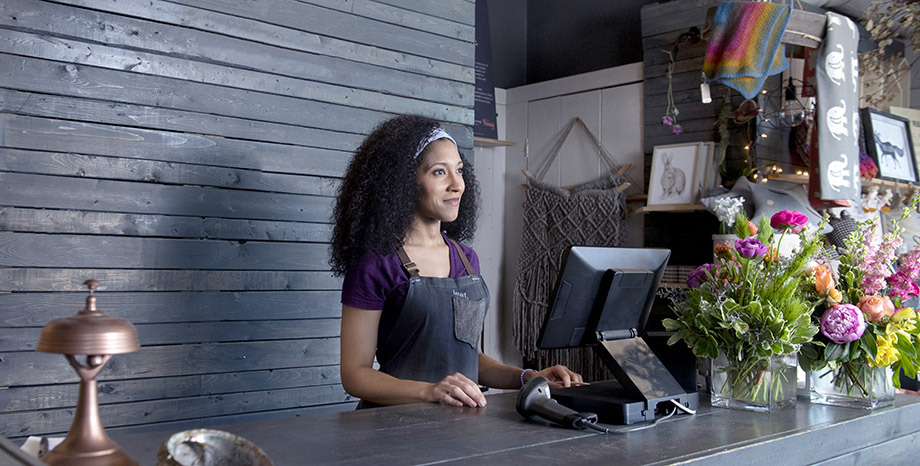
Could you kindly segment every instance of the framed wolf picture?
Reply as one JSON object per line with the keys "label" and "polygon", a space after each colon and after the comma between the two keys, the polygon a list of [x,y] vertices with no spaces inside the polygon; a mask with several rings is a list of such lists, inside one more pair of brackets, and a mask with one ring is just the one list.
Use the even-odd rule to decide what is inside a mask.
{"label": "framed wolf picture", "polygon": [[916,166],[908,120],[898,116],[871,108],[862,108],[861,113],[862,123],[864,128],[867,151],[879,168],[878,178],[907,182],[914,182],[918,181]]}

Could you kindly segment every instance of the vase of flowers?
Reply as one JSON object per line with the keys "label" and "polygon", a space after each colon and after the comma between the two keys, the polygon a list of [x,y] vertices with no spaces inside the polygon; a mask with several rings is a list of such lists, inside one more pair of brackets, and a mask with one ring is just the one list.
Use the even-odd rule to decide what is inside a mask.
{"label": "vase of flowers", "polygon": [[[731,246],[718,248],[716,263],[702,265],[688,276],[686,298],[672,304],[676,318],[663,320],[664,327],[673,333],[668,344],[683,340],[697,357],[709,357],[712,361],[711,399],[714,406],[767,412],[794,407],[796,396],[796,355],[802,344],[809,342],[818,330],[810,317],[814,304],[801,289],[812,280],[805,265],[821,250],[822,238],[806,229],[807,217],[796,211],[781,211],[769,219],[761,218],[759,228],[755,228],[741,213],[735,224],[735,233],[740,237]],[[799,248],[786,258],[777,253],[786,235],[794,235],[800,238]],[[817,231],[823,228],[823,221]]]}
{"label": "vase of flowers", "polygon": [[828,262],[812,266],[812,280],[808,290],[818,302],[813,318],[821,331],[813,341],[803,346],[799,358],[803,368],[811,373],[811,402],[871,409],[893,404],[895,387],[900,388],[899,374],[902,370],[909,377],[916,377],[920,361],[920,326],[917,313],[913,309],[902,305],[908,298],[917,296],[920,290],[915,282],[920,271],[920,249],[914,249],[898,261],[895,252],[901,245],[900,233],[904,230],[898,225],[916,209],[919,197],[905,208],[901,217],[893,221],[891,231],[881,236],[876,223],[860,223],[858,228],[848,236],[838,264]]}

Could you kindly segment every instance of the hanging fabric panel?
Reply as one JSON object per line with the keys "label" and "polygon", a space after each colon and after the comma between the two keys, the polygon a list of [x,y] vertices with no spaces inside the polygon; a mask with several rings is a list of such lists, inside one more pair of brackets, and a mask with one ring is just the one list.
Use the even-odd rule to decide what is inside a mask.
{"label": "hanging fabric panel", "polygon": [[[553,290],[562,268],[565,251],[571,246],[620,246],[624,243],[626,210],[624,189],[629,185],[618,171],[620,167],[579,118],[575,118],[566,129],[550,155],[534,176],[528,176],[523,218],[522,242],[517,277],[513,292],[514,340],[525,359],[542,368],[563,363],[589,380],[609,379],[611,375],[605,371],[601,362],[589,349],[538,350],[537,345],[540,330],[550,306]],[[540,181],[558,155],[563,142],[575,125],[582,127],[589,135],[601,158],[611,169],[609,174],[591,182],[566,189]]]}

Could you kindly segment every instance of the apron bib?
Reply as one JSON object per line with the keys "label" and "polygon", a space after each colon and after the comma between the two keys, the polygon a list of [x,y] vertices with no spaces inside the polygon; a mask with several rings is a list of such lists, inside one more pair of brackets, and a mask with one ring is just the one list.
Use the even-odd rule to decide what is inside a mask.
{"label": "apron bib", "polygon": [[[397,378],[435,383],[447,376],[459,372],[478,384],[478,369],[479,341],[490,298],[488,288],[480,275],[475,273],[468,259],[455,241],[448,238],[449,243],[459,254],[468,275],[454,278],[420,277],[416,266],[401,247],[396,251],[410,277],[405,302],[386,341],[378,342],[377,359],[381,371]],[[359,408],[376,406],[372,402],[362,401]]]}

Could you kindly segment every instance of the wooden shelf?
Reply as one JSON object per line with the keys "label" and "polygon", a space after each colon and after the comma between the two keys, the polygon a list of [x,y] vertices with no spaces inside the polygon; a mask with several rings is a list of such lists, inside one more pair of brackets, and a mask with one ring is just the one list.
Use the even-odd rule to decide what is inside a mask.
{"label": "wooden shelf", "polygon": [[[907,182],[901,182],[876,178],[861,178],[861,182],[864,192],[866,188],[877,187],[880,189],[885,189],[890,188],[898,190],[909,191],[920,189],[920,186]],[[769,175],[768,179],[772,180],[795,183],[806,184],[809,182],[809,176],[805,175],[789,175],[782,174],[778,175]]]}
{"label": "wooden shelf", "polygon": [[769,180],[773,180],[785,182],[804,184],[808,184],[809,180],[809,175],[782,174],[774,175],[776,174],[767,176]]}
{"label": "wooden shelf", "polygon": [[705,206],[701,204],[663,204],[661,205],[657,205],[645,206],[638,209],[636,211],[641,213],[650,212],[690,212],[706,210]]}
{"label": "wooden shelf", "polygon": [[500,140],[481,137],[474,137],[474,147],[495,147],[510,146],[514,146],[517,144],[514,142]]}

